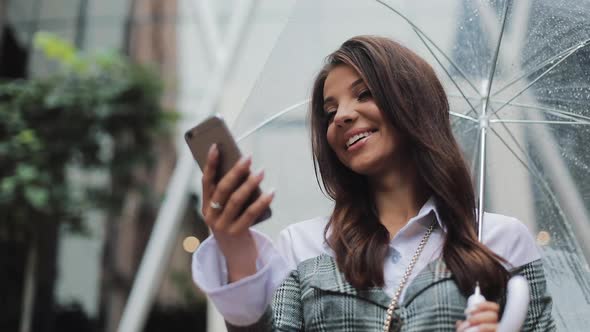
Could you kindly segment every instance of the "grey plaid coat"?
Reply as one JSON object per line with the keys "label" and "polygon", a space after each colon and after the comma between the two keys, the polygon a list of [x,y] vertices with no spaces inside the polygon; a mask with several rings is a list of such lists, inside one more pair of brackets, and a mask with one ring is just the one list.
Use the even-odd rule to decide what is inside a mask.
{"label": "grey plaid coat", "polygon": [[[239,327],[226,323],[229,332],[265,331],[382,331],[388,305],[391,299],[381,288],[373,288],[366,290],[358,290],[345,280],[344,275],[337,269],[334,259],[326,254],[301,262],[276,291],[271,305],[257,323],[246,327]],[[446,265],[441,258],[432,262],[423,269],[409,285],[400,308],[396,309],[390,331],[455,331],[455,322],[465,318],[463,313],[466,307],[466,298],[461,295]],[[541,261],[537,260],[516,269],[512,273],[522,275],[528,280],[531,291],[531,301],[523,331],[555,331],[555,325],[551,315],[552,302],[547,292],[546,283]]]}

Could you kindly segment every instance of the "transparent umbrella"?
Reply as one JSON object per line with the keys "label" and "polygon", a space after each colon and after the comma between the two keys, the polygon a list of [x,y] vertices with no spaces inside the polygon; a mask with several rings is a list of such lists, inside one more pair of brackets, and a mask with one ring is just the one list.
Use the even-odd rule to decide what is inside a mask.
{"label": "transparent umbrella", "polygon": [[279,38],[245,106],[235,123],[234,131],[243,149],[254,155],[255,163],[266,168],[268,185],[277,188],[273,219],[259,226],[273,235],[289,223],[320,215],[329,214],[332,204],[321,192],[315,179],[306,120],[311,83],[324,58],[348,38],[362,34],[375,34],[391,37],[417,52],[435,68],[449,96],[455,133],[472,168],[480,199],[480,209],[515,216],[527,224],[543,251],[549,287],[554,299],[554,313],[559,330],[584,331],[590,322],[587,315],[590,304],[590,218],[590,94],[590,2],[581,0],[493,1],[446,0],[424,2],[416,1],[382,1],[302,0],[295,4],[290,18]]}

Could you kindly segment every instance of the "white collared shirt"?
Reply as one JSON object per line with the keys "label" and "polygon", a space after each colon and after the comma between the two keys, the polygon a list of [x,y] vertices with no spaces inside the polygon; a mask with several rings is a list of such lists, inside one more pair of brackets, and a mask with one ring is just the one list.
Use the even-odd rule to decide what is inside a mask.
{"label": "white collared shirt", "polygon": [[[299,263],[323,254],[334,256],[333,252],[325,242],[324,231],[328,217],[320,217],[290,225],[282,231],[275,246],[267,236],[255,230],[251,230],[258,247],[257,273],[228,285],[226,264],[214,238],[210,236],[193,255],[192,266],[193,279],[196,284],[210,299],[228,322],[240,326],[253,324],[261,317],[271,301],[274,292],[290,272],[295,269]],[[385,292],[392,296],[427,229],[433,223],[437,223],[416,264],[406,285],[410,284],[414,277],[428,264],[441,256],[445,229],[438,214],[434,201],[431,197],[416,215],[391,239],[384,265]],[[518,267],[540,258],[539,251],[532,236],[524,224],[514,218],[496,214],[484,213],[483,243],[506,260],[511,267]],[[399,300],[403,300],[405,288]]]}

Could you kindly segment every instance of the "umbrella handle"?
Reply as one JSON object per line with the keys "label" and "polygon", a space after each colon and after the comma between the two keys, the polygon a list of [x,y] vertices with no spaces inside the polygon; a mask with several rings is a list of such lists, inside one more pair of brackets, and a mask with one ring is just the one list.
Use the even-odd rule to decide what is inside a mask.
{"label": "umbrella handle", "polygon": [[[510,279],[507,286],[507,300],[502,319],[498,325],[497,332],[518,332],[526,318],[530,297],[530,293],[527,281],[524,277],[517,275]],[[468,307],[466,311],[468,312],[478,304],[487,301],[480,293],[479,285],[477,285],[474,293],[468,299]],[[470,327],[464,331],[476,331],[476,327]]]}
{"label": "umbrella handle", "polygon": [[530,291],[528,285],[528,283],[524,277],[518,275],[511,278],[508,283],[507,290],[507,300],[502,319],[498,326],[497,332],[512,332],[519,331],[527,315],[528,306],[530,299]]}

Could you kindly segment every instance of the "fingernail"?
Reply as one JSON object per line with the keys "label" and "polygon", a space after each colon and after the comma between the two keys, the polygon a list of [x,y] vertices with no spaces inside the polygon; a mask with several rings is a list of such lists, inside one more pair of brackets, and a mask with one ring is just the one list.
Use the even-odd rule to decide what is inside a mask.
{"label": "fingernail", "polygon": [[264,169],[262,169],[258,170],[255,174],[256,174],[256,177],[260,178],[264,177],[264,173],[265,173]]}
{"label": "fingernail", "polygon": [[274,197],[276,193],[276,188],[271,188],[268,192],[268,194],[270,197]]}
{"label": "fingernail", "polygon": [[461,331],[464,329],[468,328],[470,325],[471,324],[467,321],[462,322],[457,328],[460,332]]}
{"label": "fingernail", "polygon": [[248,164],[251,160],[251,156],[243,156],[240,160],[240,162],[239,160],[240,165],[244,166]]}
{"label": "fingernail", "polygon": [[217,152],[217,144],[215,143],[211,145],[209,150],[208,153],[211,157],[212,156]]}

